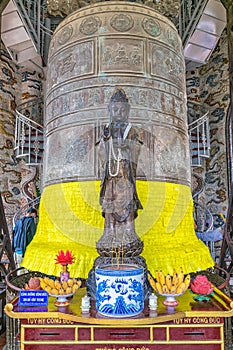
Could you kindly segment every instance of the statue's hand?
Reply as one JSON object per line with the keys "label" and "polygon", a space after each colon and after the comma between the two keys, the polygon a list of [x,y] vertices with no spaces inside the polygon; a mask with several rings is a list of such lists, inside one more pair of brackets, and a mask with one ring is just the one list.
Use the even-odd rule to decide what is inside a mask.
{"label": "statue's hand", "polygon": [[104,140],[105,139],[109,139],[109,138],[111,135],[111,130],[109,126],[110,125],[105,125],[103,131]]}

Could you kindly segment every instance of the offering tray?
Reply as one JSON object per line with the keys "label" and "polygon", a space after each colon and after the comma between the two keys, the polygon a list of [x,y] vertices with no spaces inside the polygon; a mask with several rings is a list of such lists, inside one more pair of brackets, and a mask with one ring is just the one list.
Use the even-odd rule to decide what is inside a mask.
{"label": "offering tray", "polygon": [[156,293],[159,295],[165,297],[165,299],[162,303],[166,306],[170,307],[174,307],[178,305],[178,302],[175,298],[180,296],[184,294],[185,293],[175,294],[164,294]]}
{"label": "offering tray", "polygon": [[48,295],[54,298],[56,298],[56,300],[54,304],[59,307],[62,306],[68,306],[70,304],[70,300],[67,298],[71,298],[75,293],[72,293],[68,294],[60,295],[54,294],[50,294]]}

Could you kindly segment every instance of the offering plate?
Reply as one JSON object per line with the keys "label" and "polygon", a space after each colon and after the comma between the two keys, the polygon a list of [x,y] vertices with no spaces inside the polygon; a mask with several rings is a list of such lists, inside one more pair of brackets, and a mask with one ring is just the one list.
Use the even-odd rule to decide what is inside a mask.
{"label": "offering plate", "polygon": [[170,307],[174,307],[178,305],[178,301],[175,298],[184,294],[185,293],[175,294],[163,294],[157,293],[160,295],[166,298],[165,299],[164,301],[163,299],[163,304],[166,306]]}
{"label": "offering plate", "polygon": [[48,294],[52,297],[56,298],[56,300],[54,304],[57,306],[68,306],[70,304],[70,300],[67,298],[71,298],[75,293],[69,293],[71,294],[58,295],[52,294]]}

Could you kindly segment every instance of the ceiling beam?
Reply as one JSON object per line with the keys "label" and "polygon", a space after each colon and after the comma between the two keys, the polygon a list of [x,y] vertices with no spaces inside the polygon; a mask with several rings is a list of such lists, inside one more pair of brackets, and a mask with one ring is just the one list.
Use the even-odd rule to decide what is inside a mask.
{"label": "ceiling beam", "polygon": [[[10,0],[1,0],[0,5],[0,35],[1,33],[1,17],[2,17],[1,15],[3,11],[7,5],[9,1]],[[0,39],[0,49],[2,46],[2,42]]]}

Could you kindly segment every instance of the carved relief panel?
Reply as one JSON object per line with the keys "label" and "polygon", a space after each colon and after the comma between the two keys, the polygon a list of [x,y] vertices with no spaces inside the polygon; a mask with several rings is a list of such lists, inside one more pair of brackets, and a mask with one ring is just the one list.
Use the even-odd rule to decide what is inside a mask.
{"label": "carved relief panel", "polygon": [[121,72],[125,71],[130,72],[142,74],[144,73],[144,45],[142,41],[132,39],[120,38],[109,38],[101,41],[101,45],[100,58],[99,62],[100,64],[100,73],[111,72]]}
{"label": "carved relief panel", "polygon": [[48,89],[53,88],[57,85],[66,81],[73,77],[81,77],[88,74],[94,74],[94,47],[93,49],[94,41],[88,41],[86,42],[77,44],[67,48],[57,54],[54,58],[52,62],[53,66],[49,69],[48,73],[48,77],[47,84]]}
{"label": "carved relief panel", "polygon": [[95,127],[92,123],[91,125],[85,125],[72,127],[68,127],[65,129],[58,130],[51,135],[48,139],[47,147],[50,152],[46,152],[45,167],[45,172],[47,175],[47,183],[54,183],[64,181],[76,181],[85,177],[87,172],[89,176],[93,178],[95,175],[95,171],[94,148],[93,141],[95,138]]}

